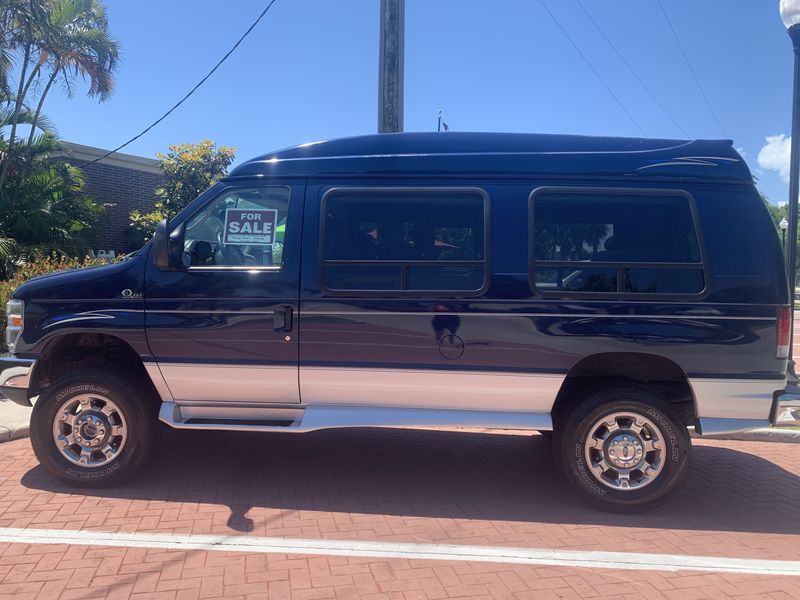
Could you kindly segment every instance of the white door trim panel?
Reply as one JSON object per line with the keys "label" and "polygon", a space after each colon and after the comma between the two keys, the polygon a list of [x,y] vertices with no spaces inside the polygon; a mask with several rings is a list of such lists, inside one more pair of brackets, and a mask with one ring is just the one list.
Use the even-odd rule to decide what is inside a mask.
{"label": "white door trim panel", "polygon": [[306,367],[300,366],[300,384],[303,404],[316,406],[328,404],[463,410],[515,411],[549,414],[566,375],[485,371],[392,369],[339,367]]}
{"label": "white door trim panel", "polygon": [[175,401],[218,401],[268,403],[299,403],[298,366],[280,366],[184,363],[167,363],[161,362],[159,367]]}

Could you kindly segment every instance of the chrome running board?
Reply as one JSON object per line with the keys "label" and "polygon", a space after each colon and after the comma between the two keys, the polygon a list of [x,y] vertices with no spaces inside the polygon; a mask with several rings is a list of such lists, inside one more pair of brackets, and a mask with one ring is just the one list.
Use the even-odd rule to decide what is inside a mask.
{"label": "chrome running board", "polygon": [[247,431],[283,431],[296,433],[335,428],[380,427],[458,427],[498,429],[553,430],[551,414],[542,413],[431,409],[357,406],[322,405],[302,407],[257,407],[227,406],[223,404],[182,406],[172,402],[162,402],[159,417],[161,421],[177,429]]}

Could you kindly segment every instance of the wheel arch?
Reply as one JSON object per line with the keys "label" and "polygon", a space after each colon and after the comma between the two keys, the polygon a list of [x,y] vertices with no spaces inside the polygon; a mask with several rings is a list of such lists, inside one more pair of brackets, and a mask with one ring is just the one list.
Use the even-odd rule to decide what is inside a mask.
{"label": "wheel arch", "polygon": [[128,341],[117,335],[89,330],[65,332],[53,336],[44,343],[36,361],[31,377],[29,388],[29,397],[38,395],[60,376],[88,367],[110,368],[117,372],[135,377],[153,392],[153,397],[158,397],[155,386],[140,355]]}
{"label": "wheel arch", "polygon": [[670,403],[676,410],[686,425],[694,424],[697,416],[695,397],[687,376],[683,368],[671,359],[658,354],[629,352],[609,352],[590,355],[577,362],[569,371],[557,395],[552,411],[554,423],[568,413],[570,409],[582,400],[584,393],[593,388],[623,382],[644,387]]}

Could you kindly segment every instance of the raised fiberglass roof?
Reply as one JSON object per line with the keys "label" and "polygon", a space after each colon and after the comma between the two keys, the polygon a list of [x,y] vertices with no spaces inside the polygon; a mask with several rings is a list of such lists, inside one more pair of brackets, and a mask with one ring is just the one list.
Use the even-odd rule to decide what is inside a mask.
{"label": "raised fiberglass roof", "polygon": [[431,133],[403,133],[367,135],[306,144],[262,155],[239,166],[230,174],[231,178],[258,176],[422,176],[451,175],[568,178],[652,180],[704,180],[752,183],[752,174],[730,140],[680,140],[540,134],[435,132]]}

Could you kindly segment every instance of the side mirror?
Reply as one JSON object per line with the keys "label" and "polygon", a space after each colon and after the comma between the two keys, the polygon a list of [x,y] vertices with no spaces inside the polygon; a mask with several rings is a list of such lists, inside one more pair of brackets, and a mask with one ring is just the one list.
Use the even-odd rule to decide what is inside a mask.
{"label": "side mirror", "polygon": [[182,256],[184,232],[184,225],[182,224],[175,228],[172,232],[168,234],[168,221],[164,219],[157,224],[153,242],[154,261],[157,267],[162,270],[167,271],[174,271],[183,268],[182,260]]}

